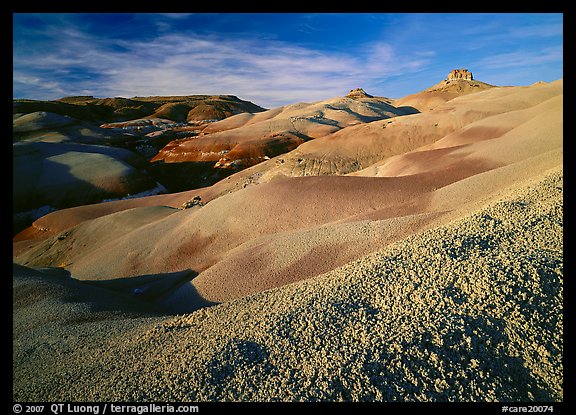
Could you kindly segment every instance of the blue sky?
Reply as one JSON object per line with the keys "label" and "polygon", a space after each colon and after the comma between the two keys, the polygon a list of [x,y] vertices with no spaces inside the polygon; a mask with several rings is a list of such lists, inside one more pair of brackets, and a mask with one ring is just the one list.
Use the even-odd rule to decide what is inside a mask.
{"label": "blue sky", "polygon": [[93,95],[97,97],[210,94],[231,94],[268,108],[298,102],[311,102],[345,95],[350,89],[361,87],[373,95],[397,98],[423,90],[445,78],[451,69],[468,68],[476,79],[496,85],[528,85],[541,80],[549,82],[563,77],[563,15],[559,13],[504,13],[500,14],[480,13],[346,13],[166,14],[150,13],[124,14],[18,13],[13,15],[13,98],[55,99],[71,95]]}

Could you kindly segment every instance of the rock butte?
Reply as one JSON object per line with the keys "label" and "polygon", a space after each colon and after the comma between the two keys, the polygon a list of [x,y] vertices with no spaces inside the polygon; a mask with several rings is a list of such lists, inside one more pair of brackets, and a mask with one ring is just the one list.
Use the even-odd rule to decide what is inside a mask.
{"label": "rock butte", "polygon": [[473,76],[471,72],[466,69],[454,69],[448,74],[447,79],[447,80],[451,81],[452,80],[467,80],[471,81],[473,80]]}
{"label": "rock butte", "polygon": [[361,88],[351,89],[350,91],[346,96],[346,97],[355,99],[358,98],[374,98],[373,96],[368,94]]}

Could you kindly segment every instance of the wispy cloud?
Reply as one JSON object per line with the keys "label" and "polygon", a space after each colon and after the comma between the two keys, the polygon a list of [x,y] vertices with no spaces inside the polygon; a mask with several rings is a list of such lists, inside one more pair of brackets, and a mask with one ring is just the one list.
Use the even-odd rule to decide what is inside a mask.
{"label": "wispy cloud", "polygon": [[156,16],[160,16],[171,19],[183,20],[186,19],[195,14],[196,13],[157,13]]}
{"label": "wispy cloud", "polygon": [[463,45],[466,49],[473,50],[497,45],[529,42],[531,41],[544,40],[548,38],[563,36],[563,20],[561,15],[553,15],[553,22],[548,21],[544,22],[527,23],[516,25],[497,19],[482,25],[471,25],[462,30],[461,36],[467,40]]}
{"label": "wispy cloud", "polygon": [[514,28],[510,28],[508,34],[509,37],[531,38],[535,37],[540,38],[556,36],[563,36],[563,25],[561,19],[559,22],[553,23],[533,24],[521,27]]}
{"label": "wispy cloud", "polygon": [[[67,95],[123,96],[209,94],[233,94],[263,106],[270,107],[301,101],[316,101],[343,95],[351,88],[361,87],[373,95],[397,97],[420,91],[434,84],[456,67],[467,67],[476,75],[483,72],[513,80],[517,84],[531,84],[537,74],[544,74],[553,80],[562,75],[562,15],[486,14],[324,14],[183,14],[141,14],[80,15],[72,14],[24,14],[15,18],[13,50],[14,97],[54,99]],[[534,75],[521,71],[521,67],[530,67]]]}
{"label": "wispy cloud", "polygon": [[558,46],[548,48],[539,50],[525,50],[513,52],[497,54],[485,57],[475,62],[475,65],[484,69],[499,69],[517,67],[527,67],[536,66],[553,62],[562,62],[563,58],[563,48]]}
{"label": "wispy cloud", "polygon": [[21,85],[26,87],[26,89],[33,91],[40,95],[45,94],[64,94],[66,91],[60,86],[58,82],[54,82],[34,76],[30,76],[23,74],[15,74],[13,78],[14,85]]}
{"label": "wispy cloud", "polygon": [[[213,94],[234,94],[262,105],[270,107],[301,100],[321,100],[344,94],[353,87],[361,86],[367,89],[375,87],[382,78],[401,70],[407,72],[416,71],[426,64],[426,56],[401,55],[389,44],[376,42],[360,48],[354,53],[316,50],[277,40],[263,39],[234,39],[213,35],[164,34],[148,41],[107,41],[81,33],[69,32],[58,39],[58,47],[37,53],[14,50],[14,75],[15,90],[34,98],[61,97],[63,92],[76,95],[78,89],[99,91],[110,96],[129,96],[208,93]],[[70,68],[92,74],[84,80],[72,82],[65,74]]]}

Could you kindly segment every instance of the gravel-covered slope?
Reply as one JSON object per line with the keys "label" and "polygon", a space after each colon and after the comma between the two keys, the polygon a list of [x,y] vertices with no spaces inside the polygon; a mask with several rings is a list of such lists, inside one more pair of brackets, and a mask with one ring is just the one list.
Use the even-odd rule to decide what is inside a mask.
{"label": "gravel-covered slope", "polygon": [[[32,401],[59,400],[208,400],[268,400],[499,401],[563,401],[562,339],[563,263],[563,171],[558,167],[540,181],[534,181],[471,215],[391,245],[387,249],[312,279],[263,292],[182,316],[71,322],[67,302],[44,300],[46,311],[39,303],[14,306],[14,399]],[[62,313],[63,322],[18,330],[20,320],[35,306],[36,312]],[[15,295],[22,288],[15,284]]]}

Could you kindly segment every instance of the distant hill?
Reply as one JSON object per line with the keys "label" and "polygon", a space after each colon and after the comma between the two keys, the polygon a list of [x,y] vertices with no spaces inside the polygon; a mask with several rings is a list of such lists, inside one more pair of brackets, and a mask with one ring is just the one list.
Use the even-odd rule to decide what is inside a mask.
{"label": "distant hill", "polygon": [[192,95],[190,96],[161,96],[124,98],[96,98],[92,96],[72,96],[50,101],[19,99],[13,100],[13,113],[25,114],[42,111],[63,115],[86,121],[109,122],[131,120],[139,118],[163,118],[178,122],[223,119],[232,115],[244,112],[261,112],[265,109],[249,101],[244,100],[232,95]]}
{"label": "distant hill", "polygon": [[[430,110],[446,102],[459,96],[481,91],[492,88],[495,86],[477,80],[473,80],[472,73],[465,70],[454,70],[448,74],[446,78],[438,83],[420,92],[406,96],[394,101],[394,105],[399,107],[406,106],[414,107],[422,112]],[[465,71],[464,73],[457,71]]]}
{"label": "distant hill", "polygon": [[276,156],[293,150],[308,141],[318,139],[354,125],[360,125],[380,120],[406,115],[417,111],[407,107],[399,109],[392,105],[390,99],[383,97],[375,97],[358,88],[351,91],[347,95],[313,103],[297,103],[279,107],[258,113],[243,113],[206,125],[198,136],[174,140],[166,145],[151,161],[156,163],[158,169],[164,172],[165,176],[178,177],[177,183],[188,188],[199,187],[213,183],[232,173],[262,162]]}
{"label": "distant hill", "polygon": [[[194,131],[172,132],[169,127],[190,122],[191,128],[206,121],[216,121],[245,112],[258,113],[266,109],[232,95],[192,95],[188,96],[160,96],[125,98],[96,98],[92,96],[72,96],[50,101],[19,99],[13,100],[13,200],[14,216],[13,220],[15,232],[27,226],[37,217],[47,211],[138,194],[153,194],[165,190],[148,163],[147,158],[153,155],[173,138],[181,134],[194,134]],[[158,132],[164,136],[145,136],[150,132]]]}

